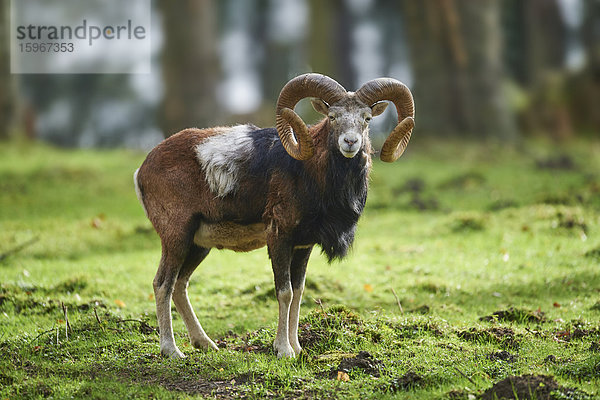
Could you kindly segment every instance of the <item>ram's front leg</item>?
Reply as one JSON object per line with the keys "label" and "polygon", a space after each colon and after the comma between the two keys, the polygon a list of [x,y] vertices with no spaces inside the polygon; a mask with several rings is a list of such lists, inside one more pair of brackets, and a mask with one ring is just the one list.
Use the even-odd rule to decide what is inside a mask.
{"label": "ram's front leg", "polygon": [[276,293],[279,306],[278,323],[277,331],[273,346],[276,353],[279,358],[286,357],[295,357],[295,352],[289,341],[289,324],[290,306],[292,302],[293,296],[290,273],[290,268],[293,250],[292,246],[282,241],[268,244],[269,254],[271,259],[274,276]]}
{"label": "ram's front leg", "polygon": [[293,296],[289,316],[289,341],[297,356],[301,351],[301,347],[298,338],[298,326],[301,302],[304,289],[306,268],[312,250],[312,246],[307,247],[301,247],[294,249],[291,265],[291,279]]}

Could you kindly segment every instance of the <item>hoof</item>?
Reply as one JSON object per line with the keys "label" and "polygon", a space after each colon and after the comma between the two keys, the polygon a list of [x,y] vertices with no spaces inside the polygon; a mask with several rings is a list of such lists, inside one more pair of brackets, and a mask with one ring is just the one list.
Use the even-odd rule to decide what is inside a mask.
{"label": "hoof", "polygon": [[296,355],[299,355],[301,353],[302,349],[300,345],[292,345],[293,350]]}
{"label": "hoof", "polygon": [[172,359],[182,359],[186,357],[179,349],[175,347],[176,348],[161,348],[161,354]]}
{"label": "hoof", "polygon": [[293,358],[297,355],[296,354],[293,348],[288,344],[287,346],[279,346],[274,345],[274,350],[275,350],[277,354],[277,358]]}
{"label": "hoof", "polygon": [[193,339],[192,338],[191,343],[194,348],[204,350],[213,350],[218,351],[219,349],[218,347],[210,338],[206,337],[207,338]]}

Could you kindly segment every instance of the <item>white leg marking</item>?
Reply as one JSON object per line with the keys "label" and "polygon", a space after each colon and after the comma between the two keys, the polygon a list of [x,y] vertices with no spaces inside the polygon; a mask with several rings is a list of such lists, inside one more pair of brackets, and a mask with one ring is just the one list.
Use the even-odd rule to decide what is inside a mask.
{"label": "white leg marking", "polygon": [[182,317],[187,328],[191,343],[193,347],[197,348],[218,350],[218,348],[214,342],[210,339],[203,329],[196,316],[190,303],[187,292],[188,280],[178,280],[175,285],[173,295],[173,299],[176,306],[177,310]]}
{"label": "white leg marking", "polygon": [[294,357],[295,353],[294,350],[290,344],[289,337],[289,331],[288,326],[290,307],[292,300],[292,291],[289,287],[282,290],[277,293],[277,297],[279,305],[279,315],[277,332],[274,343],[274,348],[277,353],[277,358],[288,357]]}
{"label": "white leg marking", "polygon": [[185,356],[177,347],[175,343],[172,327],[172,320],[170,304],[171,302],[171,294],[163,287],[155,287],[155,293],[156,305],[160,334],[160,349],[162,354],[174,358],[184,358]]}
{"label": "white leg marking", "polygon": [[298,336],[298,326],[300,311],[300,306],[304,288],[303,284],[300,288],[293,290],[293,296],[290,309],[289,318],[289,341],[296,355],[299,355],[302,349],[299,343]]}

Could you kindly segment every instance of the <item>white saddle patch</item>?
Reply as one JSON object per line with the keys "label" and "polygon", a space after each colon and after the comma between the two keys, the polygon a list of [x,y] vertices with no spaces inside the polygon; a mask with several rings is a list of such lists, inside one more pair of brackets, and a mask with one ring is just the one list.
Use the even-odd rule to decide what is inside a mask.
{"label": "white saddle patch", "polygon": [[253,125],[238,125],[230,128],[223,128],[222,132],[209,137],[196,146],[197,157],[201,165],[210,188],[218,197],[223,197],[231,193],[235,192],[238,184],[239,173],[242,163],[250,158],[253,150],[253,142],[250,132],[256,129]]}

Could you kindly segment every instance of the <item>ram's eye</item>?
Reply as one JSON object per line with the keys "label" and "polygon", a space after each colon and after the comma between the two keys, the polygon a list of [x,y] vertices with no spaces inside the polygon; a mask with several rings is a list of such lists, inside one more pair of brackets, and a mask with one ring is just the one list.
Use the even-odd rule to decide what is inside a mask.
{"label": "ram's eye", "polygon": [[365,120],[367,123],[371,121],[372,117],[368,116],[364,118],[366,119]]}
{"label": "ram's eye", "polygon": [[329,115],[328,117],[331,122],[332,122],[337,118],[333,115]]}

